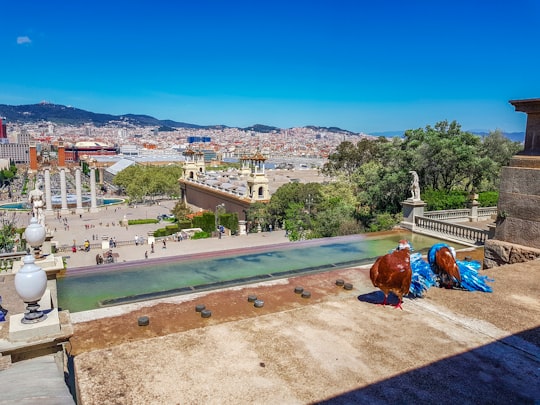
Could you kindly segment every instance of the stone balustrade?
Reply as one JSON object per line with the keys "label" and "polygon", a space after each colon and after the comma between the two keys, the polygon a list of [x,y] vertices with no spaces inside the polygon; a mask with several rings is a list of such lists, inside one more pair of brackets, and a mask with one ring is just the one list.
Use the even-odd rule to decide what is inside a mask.
{"label": "stone balustrade", "polygon": [[[432,211],[424,212],[423,217],[436,220],[449,221],[460,221],[469,220],[472,216],[472,209],[456,209],[454,210],[444,210]],[[497,206],[493,207],[479,207],[477,215],[478,219],[484,219],[489,218],[497,214]]]}
{"label": "stone balustrade", "polygon": [[452,238],[458,240],[470,243],[474,245],[484,245],[488,237],[488,231],[480,229],[445,221],[432,219],[427,217],[414,216],[415,231],[425,230],[432,234],[434,233],[447,236]]}
{"label": "stone balustrade", "polygon": [[20,251],[22,252],[6,253],[0,253],[0,275],[7,273],[12,273],[13,263],[22,259],[20,258],[28,254],[24,251]]}
{"label": "stone balustrade", "polygon": [[456,209],[454,210],[447,210],[429,211],[424,213],[424,217],[429,219],[449,221],[454,220],[463,220],[467,218],[470,214],[470,209]]}

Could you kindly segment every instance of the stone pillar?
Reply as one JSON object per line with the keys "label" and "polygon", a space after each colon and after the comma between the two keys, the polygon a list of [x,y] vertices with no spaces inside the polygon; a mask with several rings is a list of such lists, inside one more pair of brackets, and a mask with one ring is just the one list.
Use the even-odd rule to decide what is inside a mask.
{"label": "stone pillar", "polygon": [[420,200],[415,200],[410,198],[402,202],[403,221],[400,224],[402,227],[411,231],[414,231],[415,227],[415,216],[424,216],[424,209],[427,204]]}
{"label": "stone pillar", "polygon": [[498,210],[495,231],[492,239],[488,239],[484,247],[484,267],[489,268],[506,264],[529,261],[540,257],[540,99],[509,101],[519,111],[527,113],[527,124],[525,138],[524,151],[513,157],[510,162],[509,166],[502,168],[499,192]]}
{"label": "stone pillar", "polygon": [[58,147],[57,155],[58,157],[58,167],[65,167],[65,148],[63,142],[59,142]]}
{"label": "stone pillar", "polygon": [[526,132],[525,136],[524,149],[519,155],[529,155],[540,156],[540,98],[535,99],[513,100],[509,102],[514,106],[516,111],[523,112],[527,114]]}
{"label": "stone pillar", "polygon": [[29,168],[31,172],[36,172],[38,169],[37,153],[36,144],[35,142],[31,142],[29,146]]}
{"label": "stone pillar", "polygon": [[65,168],[61,168],[60,171],[60,176],[61,198],[61,208],[60,213],[63,214],[68,214],[69,212],[68,206],[67,203],[67,194],[66,179]]}
{"label": "stone pillar", "polygon": [[75,171],[76,191],[76,213],[81,215],[84,211],[82,203],[82,199],[81,180],[81,170],[78,166]]}
{"label": "stone pillar", "polygon": [[91,203],[90,212],[98,212],[96,194],[96,169],[93,165],[90,169],[90,179]]}
{"label": "stone pillar", "polygon": [[479,204],[477,200],[478,198],[478,194],[474,193],[470,196],[471,199],[468,205],[470,212],[468,219],[469,219],[469,222],[478,222],[478,212]]}
{"label": "stone pillar", "polygon": [[104,168],[102,167],[98,167],[98,182],[101,186],[103,184],[104,180]]}
{"label": "stone pillar", "polygon": [[247,230],[247,224],[245,220],[239,220],[239,235],[246,235],[247,233],[246,228]]}
{"label": "stone pillar", "polygon": [[46,215],[51,215],[54,213],[52,205],[51,181],[50,174],[50,169],[46,168],[44,173],[45,187],[45,201],[46,205],[45,212]]}

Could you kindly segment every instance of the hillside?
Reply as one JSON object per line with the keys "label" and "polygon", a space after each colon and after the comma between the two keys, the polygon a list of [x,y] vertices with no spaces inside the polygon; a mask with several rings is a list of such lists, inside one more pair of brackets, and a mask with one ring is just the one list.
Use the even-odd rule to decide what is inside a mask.
{"label": "hillside", "polygon": [[[160,120],[147,115],[137,114],[112,115],[110,114],[96,113],[68,106],[43,102],[38,104],[12,106],[10,105],[0,104],[0,117],[6,117],[8,121],[21,124],[28,123],[50,122],[62,125],[78,126],[91,123],[96,126],[115,125],[121,126],[158,127],[161,132],[178,128],[203,129],[223,129],[227,126],[221,125],[204,126],[170,120]],[[264,133],[279,133],[280,128],[268,125],[256,124],[245,128],[239,128],[248,131]],[[354,136],[356,133],[336,127],[306,126],[317,131],[340,133]],[[372,133],[369,135],[389,137],[404,135],[405,130]],[[513,141],[523,142],[525,136],[523,132],[515,132],[511,133],[502,133]],[[470,131],[476,135],[483,136],[487,135],[488,131]]]}
{"label": "hillside", "polygon": [[6,117],[8,121],[20,123],[34,123],[46,121],[56,123],[56,124],[77,126],[89,123],[99,126],[109,125],[114,124],[123,125],[127,124],[135,126],[151,126],[181,128],[213,128],[169,120],[160,120],[147,115],[128,114],[122,115],[116,115],[97,113],[87,111],[69,106],[60,105],[49,103],[39,103],[41,104],[23,105],[15,106],[0,104],[0,116]]}

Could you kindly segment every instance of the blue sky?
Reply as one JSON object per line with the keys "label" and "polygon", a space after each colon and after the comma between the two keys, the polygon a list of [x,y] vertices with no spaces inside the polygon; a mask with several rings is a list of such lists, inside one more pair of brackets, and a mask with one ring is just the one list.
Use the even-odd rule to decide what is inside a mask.
{"label": "blue sky", "polygon": [[369,1],[359,0],[297,1],[293,0],[251,1],[220,0],[86,1],[5,1],[1,8],[0,43],[3,57],[0,66],[0,104],[33,104],[44,100],[102,113],[120,114],[133,113],[203,125],[220,124],[243,127],[258,123],[283,127],[310,125],[335,126],[358,132],[375,132],[422,128],[442,120],[456,120],[466,130],[483,130],[525,131],[526,114],[515,111],[508,101],[514,99],[540,98],[540,2],[536,0],[417,0]]}

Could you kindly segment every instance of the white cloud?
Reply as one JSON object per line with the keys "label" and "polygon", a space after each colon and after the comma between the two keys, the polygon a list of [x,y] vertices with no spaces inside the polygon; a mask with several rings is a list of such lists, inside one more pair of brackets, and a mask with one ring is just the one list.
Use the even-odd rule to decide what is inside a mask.
{"label": "white cloud", "polygon": [[21,36],[17,37],[17,43],[18,45],[29,44],[32,42],[30,38],[27,36]]}

